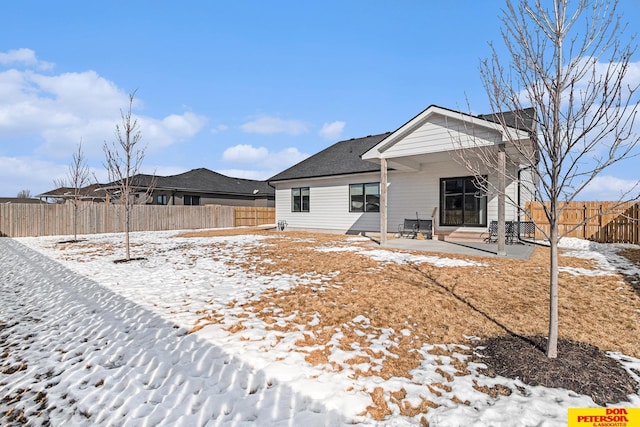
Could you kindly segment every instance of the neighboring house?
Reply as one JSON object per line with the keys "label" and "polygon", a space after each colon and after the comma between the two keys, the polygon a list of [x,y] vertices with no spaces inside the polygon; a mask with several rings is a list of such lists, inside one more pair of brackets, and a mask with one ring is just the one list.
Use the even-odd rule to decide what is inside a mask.
{"label": "neighboring house", "polygon": [[[139,174],[132,177],[132,187],[134,191],[134,204],[172,205],[204,205],[215,204],[233,206],[273,207],[275,203],[275,191],[266,181],[261,181],[229,177],[204,168],[199,168],[180,174],[169,176],[158,176]],[[119,196],[119,188],[116,182],[105,184],[96,184],[83,188],[81,200],[86,200],[117,203]],[[44,199],[67,200],[75,198],[73,188],[63,187],[37,196]]]}
{"label": "neighboring house", "polygon": [[41,200],[32,198],[10,197],[0,197],[0,204],[12,204],[10,203],[17,204],[15,203],[24,204],[38,204],[43,203]]}
{"label": "neighboring house", "polygon": [[[394,233],[405,218],[433,219],[437,234],[485,232],[489,221],[497,219],[497,194],[488,194],[477,186],[472,175],[456,158],[461,147],[468,148],[471,153],[473,144],[496,145],[506,142],[503,127],[495,122],[495,115],[473,116],[431,105],[394,132],[339,142],[269,179],[276,190],[276,221],[287,221],[288,228],[347,233],[378,232],[382,229],[381,218],[387,217],[385,225],[389,233]],[[522,205],[532,198],[531,175],[524,163],[507,147],[511,172],[522,177],[519,182],[507,182],[506,191],[510,199],[519,201]],[[513,127],[510,132],[525,140],[530,140],[531,123],[510,123]],[[506,220],[518,220],[518,209],[506,205]],[[381,182],[387,180],[387,206],[381,205]],[[496,183],[497,177],[487,173],[490,183]],[[513,121],[513,115],[505,113],[507,121]]]}
{"label": "neighboring house", "polygon": [[47,202],[62,203],[78,198],[80,201],[98,203],[105,202],[108,193],[103,189],[101,184],[94,184],[81,188],[77,195],[73,187],[62,187],[37,195],[39,199]]}
{"label": "neighboring house", "polygon": [[262,181],[229,177],[205,168],[199,168],[181,174],[163,177],[157,177],[153,191],[153,199],[152,204],[179,205],[198,205],[215,204],[237,206],[272,207],[275,205],[275,191],[266,181]]}

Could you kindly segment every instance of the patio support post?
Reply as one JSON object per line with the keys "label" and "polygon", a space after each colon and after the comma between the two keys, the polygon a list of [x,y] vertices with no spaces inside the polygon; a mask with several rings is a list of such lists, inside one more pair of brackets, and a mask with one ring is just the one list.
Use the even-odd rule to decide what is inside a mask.
{"label": "patio support post", "polygon": [[380,245],[384,247],[387,243],[387,161],[385,158],[381,158],[381,171],[380,194]]}
{"label": "patio support post", "polygon": [[506,243],[505,245],[506,235],[505,208],[506,169],[506,161],[505,144],[498,144],[498,217],[497,240],[498,247],[497,252],[497,256],[506,256]]}

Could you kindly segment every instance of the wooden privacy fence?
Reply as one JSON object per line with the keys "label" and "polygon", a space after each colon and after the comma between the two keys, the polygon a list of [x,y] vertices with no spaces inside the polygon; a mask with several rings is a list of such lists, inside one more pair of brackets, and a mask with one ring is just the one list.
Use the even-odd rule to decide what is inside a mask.
{"label": "wooden privacy fence", "polygon": [[268,224],[275,224],[275,208],[261,207],[235,207],[234,216],[234,226],[254,226]]}
{"label": "wooden privacy fence", "polygon": [[[568,232],[567,237],[574,237],[604,243],[627,243],[640,244],[640,202],[630,202],[621,204],[614,202],[572,202],[564,207],[564,211],[559,220],[559,229],[560,235]],[[544,212],[543,204],[539,202],[529,202],[526,207],[528,214],[537,226],[548,232],[549,225]]]}
{"label": "wooden privacy fence", "polygon": [[[176,206],[134,205],[131,218],[131,231],[150,231],[231,227],[242,225],[260,225],[268,215],[266,210],[272,210],[271,216],[275,219],[275,208],[236,207],[216,205],[194,206]],[[73,235],[74,212],[72,204],[19,204],[0,204],[0,236],[18,237],[60,235]],[[77,234],[85,234],[123,232],[124,209],[122,205],[104,204],[83,204],[78,207],[77,220]],[[241,211],[242,223],[236,223],[236,209]],[[254,222],[250,223],[250,218],[254,218]]]}

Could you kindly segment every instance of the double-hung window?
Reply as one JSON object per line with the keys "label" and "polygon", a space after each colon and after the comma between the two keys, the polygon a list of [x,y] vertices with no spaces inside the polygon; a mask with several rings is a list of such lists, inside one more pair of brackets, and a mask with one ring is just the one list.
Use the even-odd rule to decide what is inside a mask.
{"label": "double-hung window", "polygon": [[[487,226],[487,198],[486,193],[476,178],[472,177],[440,178],[440,224],[444,226]],[[486,175],[481,179],[486,180]]]}
{"label": "double-hung window", "polygon": [[190,195],[184,195],[184,205],[193,205],[195,206],[200,205],[200,196]]}
{"label": "double-hung window", "polygon": [[310,191],[309,187],[298,187],[292,188],[291,197],[291,212],[309,212],[310,198]]}
{"label": "double-hung window", "polygon": [[350,212],[380,212],[380,187],[379,183],[365,183],[363,184],[350,184],[349,188],[350,206]]}

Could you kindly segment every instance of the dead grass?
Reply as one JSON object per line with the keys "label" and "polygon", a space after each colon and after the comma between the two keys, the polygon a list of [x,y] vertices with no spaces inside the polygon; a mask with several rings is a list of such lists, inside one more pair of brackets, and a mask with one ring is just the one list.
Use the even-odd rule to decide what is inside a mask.
{"label": "dead grass", "polygon": [[[314,247],[354,245],[345,236],[296,232],[281,233],[257,229],[231,229],[186,233],[182,237],[224,236],[251,232],[268,236],[268,245],[252,250],[247,259],[270,259],[270,263],[247,263],[246,268],[257,268],[262,275],[315,273],[334,276],[325,286],[299,286],[288,291],[268,292],[260,299],[243,306],[270,324],[297,313],[294,321],[284,328],[280,320],[278,330],[291,330],[319,315],[320,322],[314,326],[306,326],[310,341],[298,343],[303,348],[309,345],[328,345],[331,336],[339,329],[345,336],[340,345],[348,347],[353,343],[363,346],[367,343],[355,332],[364,328],[351,321],[361,314],[369,319],[371,329],[392,328],[396,333],[389,337],[389,352],[402,357],[386,359],[380,376],[407,375],[408,371],[419,365],[421,357],[414,350],[427,343],[463,343],[466,336],[491,337],[507,334],[542,337],[547,331],[548,289],[548,249],[537,247],[529,261],[439,254],[435,255],[479,261],[486,266],[457,268],[436,267],[429,264],[409,265],[388,264],[382,267],[375,260],[350,252],[317,252]],[[576,276],[560,273],[560,332],[562,338],[594,345],[603,350],[620,351],[631,356],[640,357],[640,345],[636,337],[640,335],[640,298],[622,276]],[[591,261],[560,256],[561,266],[596,268]],[[408,337],[399,333],[403,330],[410,330]],[[639,258],[638,251],[630,255]],[[324,361],[324,356],[314,359]]]}
{"label": "dead grass", "polygon": [[[245,267],[266,275],[289,274],[317,274],[327,278],[322,285],[301,285],[285,291],[268,291],[260,299],[241,305],[231,304],[261,319],[272,329],[285,332],[305,330],[295,350],[305,353],[307,362],[332,370],[347,369],[329,360],[334,347],[360,353],[347,361],[356,376],[410,377],[410,371],[419,366],[423,358],[418,350],[425,344],[465,343],[470,335],[486,339],[507,336],[545,336],[548,328],[548,249],[539,246],[528,261],[440,254],[436,256],[478,261],[484,265],[476,267],[436,267],[426,263],[418,265],[381,264],[367,257],[351,252],[317,252],[317,246],[355,246],[345,236],[241,229],[182,234],[182,237],[224,236],[251,232],[268,236],[267,244],[249,252]],[[576,276],[560,273],[560,334],[562,339],[640,358],[640,293],[633,285],[639,279],[620,276]],[[373,404],[365,411],[374,419],[383,419],[391,413],[389,404],[396,404],[401,412],[409,416],[425,413],[434,403],[425,398],[418,407],[411,406],[399,393],[386,396],[383,390],[376,388],[371,394]],[[425,385],[431,394],[439,397],[444,393],[451,393],[452,374],[439,369],[443,382]],[[441,356],[449,356],[456,375],[468,375],[466,358],[456,358],[452,350],[433,350]],[[561,254],[560,266],[597,269],[591,260],[566,257]],[[489,387],[476,384],[476,388],[491,396],[506,395],[512,390],[497,386]],[[621,254],[640,265],[640,251],[628,250]],[[240,315],[239,323],[227,329],[232,332],[245,329]],[[369,323],[354,320],[358,316],[366,317]],[[453,402],[469,404],[452,395]],[[358,369],[361,364],[369,364],[369,370]],[[339,333],[343,336],[337,342],[331,339]],[[383,336],[382,329],[394,331]],[[380,343],[384,343],[384,351],[380,351]]]}

